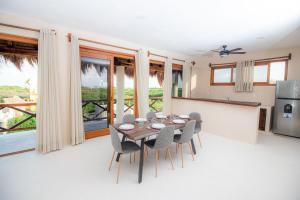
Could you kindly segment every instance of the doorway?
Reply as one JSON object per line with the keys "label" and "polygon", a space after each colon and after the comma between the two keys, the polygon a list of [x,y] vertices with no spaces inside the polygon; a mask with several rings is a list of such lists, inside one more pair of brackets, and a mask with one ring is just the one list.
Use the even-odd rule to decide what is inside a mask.
{"label": "doorway", "polygon": [[[117,97],[119,92],[124,92],[124,88],[117,88],[116,77],[117,67],[124,66],[125,75],[127,75],[135,80],[134,55],[126,54],[110,51],[99,49],[92,47],[80,46],[81,64],[81,81],[82,105],[84,125],[85,135],[86,139],[110,134],[109,133],[109,125],[115,123],[117,117],[117,113],[116,109],[117,105]],[[124,109],[124,114],[131,108],[136,115],[136,101],[137,103],[135,85],[134,83],[132,101],[128,104],[128,99],[122,99],[125,104]]]}

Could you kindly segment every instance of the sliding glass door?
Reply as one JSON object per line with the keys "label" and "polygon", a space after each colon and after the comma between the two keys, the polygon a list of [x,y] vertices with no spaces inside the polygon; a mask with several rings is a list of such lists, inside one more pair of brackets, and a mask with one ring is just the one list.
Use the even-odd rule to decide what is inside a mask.
{"label": "sliding glass door", "polygon": [[96,54],[90,53],[92,52],[82,51],[81,54],[81,82],[82,104],[84,125],[84,129],[86,133],[86,138],[90,138],[108,134],[109,124],[113,123],[113,105],[112,82],[113,58],[112,56],[102,55],[100,53]]}

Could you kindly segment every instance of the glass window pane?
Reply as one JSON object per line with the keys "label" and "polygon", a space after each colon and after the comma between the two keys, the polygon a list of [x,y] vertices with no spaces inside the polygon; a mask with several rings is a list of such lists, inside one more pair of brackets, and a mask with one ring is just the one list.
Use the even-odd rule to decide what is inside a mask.
{"label": "glass window pane", "polygon": [[255,66],[254,69],[254,82],[267,82],[267,81],[268,65],[258,65],[260,66]]}
{"label": "glass window pane", "polygon": [[172,96],[175,97],[182,97],[182,71],[177,70],[173,70],[172,73]]}
{"label": "glass window pane", "polygon": [[225,68],[223,69],[215,69],[214,72],[214,83],[230,83],[231,81],[231,68]]}
{"label": "glass window pane", "polygon": [[84,131],[90,131],[108,128],[108,106],[109,98],[108,91],[109,93],[108,86],[108,70],[111,64],[109,60],[106,60],[94,58],[82,57],[81,60],[81,85],[82,105],[84,125]]}
{"label": "glass window pane", "polygon": [[270,83],[275,84],[276,82],[277,81],[284,80],[285,70],[285,62],[274,62],[270,64]]}

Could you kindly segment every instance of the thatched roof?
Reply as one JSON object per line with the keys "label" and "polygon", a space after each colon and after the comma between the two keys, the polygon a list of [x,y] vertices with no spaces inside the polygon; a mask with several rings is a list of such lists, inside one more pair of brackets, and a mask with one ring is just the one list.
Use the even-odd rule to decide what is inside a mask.
{"label": "thatched roof", "polygon": [[38,49],[38,48],[37,44],[31,44],[20,42],[5,40],[1,40],[0,38],[0,58],[2,62],[10,62],[14,63],[16,67],[21,71],[21,67],[25,60],[26,60],[32,65],[37,63]]}
{"label": "thatched roof", "polygon": [[20,71],[21,69],[21,67],[25,61],[26,60],[28,61],[30,65],[38,64],[37,63],[37,56],[24,55],[18,54],[5,54],[0,52],[0,61],[3,62],[10,62],[14,64]]}

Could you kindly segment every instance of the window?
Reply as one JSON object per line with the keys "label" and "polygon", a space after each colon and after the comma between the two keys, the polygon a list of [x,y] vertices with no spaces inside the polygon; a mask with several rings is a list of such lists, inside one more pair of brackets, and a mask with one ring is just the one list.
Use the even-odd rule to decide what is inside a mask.
{"label": "window", "polygon": [[32,150],[35,148],[36,128],[36,103],[38,95],[37,91],[38,83],[37,79],[38,75],[38,41],[34,39],[0,33],[0,144],[0,156],[11,155],[9,154]]}
{"label": "window", "polygon": [[182,81],[182,65],[177,64],[173,64],[172,67],[172,97],[182,97],[182,86],[183,88]]}
{"label": "window", "polygon": [[274,61],[255,62],[254,73],[254,85],[275,85],[277,80],[278,81],[285,80],[287,79],[287,72],[288,60],[278,60]]}
{"label": "window", "polygon": [[155,60],[150,60],[149,75],[150,73],[149,80],[149,107],[150,111],[157,112],[161,112],[163,108],[163,89],[164,69],[164,62]]}
{"label": "window", "polygon": [[[276,81],[287,80],[288,59],[287,61],[286,57],[285,59],[280,60],[260,61],[262,62],[257,61],[255,62],[254,71],[253,77],[255,86],[266,86],[270,85],[271,86],[276,84]],[[235,84],[236,76],[236,67],[234,63],[230,63],[226,64],[222,64],[214,65],[211,68],[211,77],[210,84],[214,86],[234,85]]]}
{"label": "window", "polygon": [[259,66],[255,66],[254,69],[254,74],[253,78],[255,83],[262,83],[267,82],[268,72],[268,65],[257,65]]}
{"label": "window", "polygon": [[235,64],[231,63],[233,64],[226,64],[218,66],[212,66],[211,69],[211,85],[234,85],[235,77]]}

